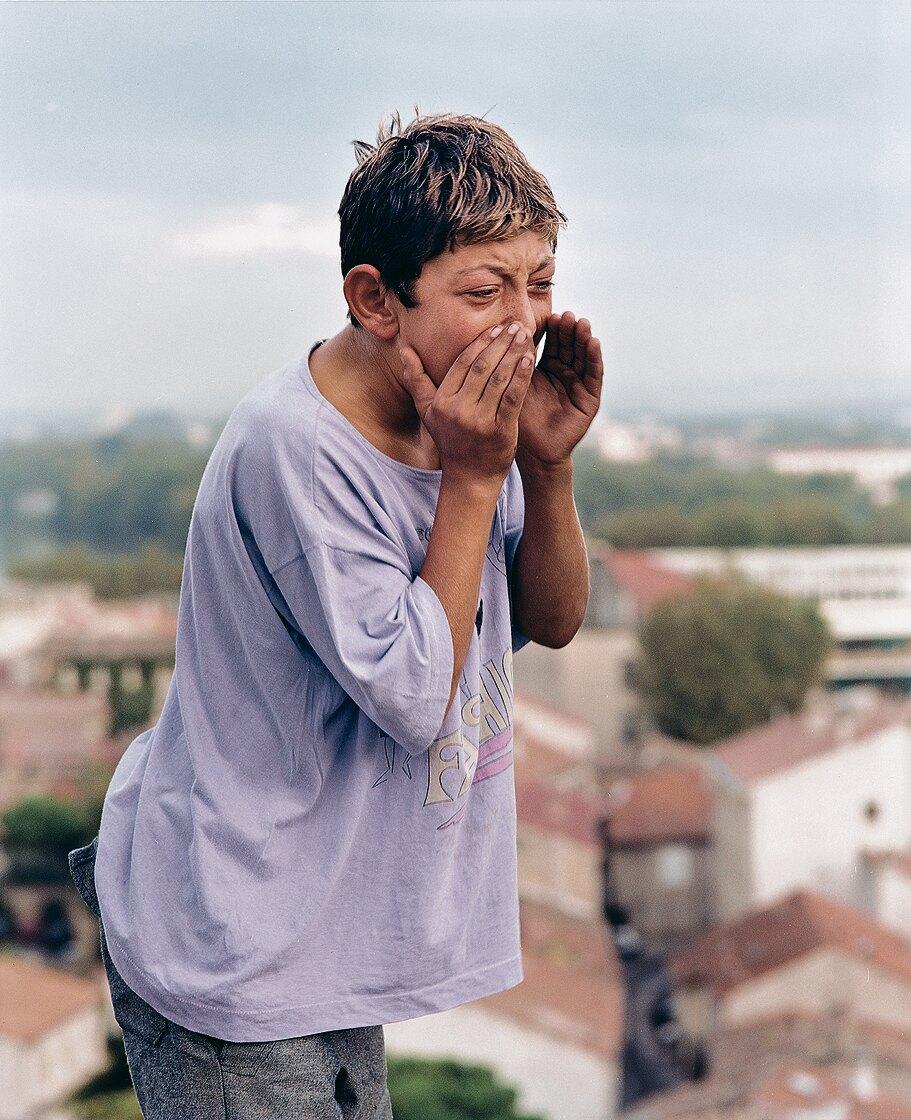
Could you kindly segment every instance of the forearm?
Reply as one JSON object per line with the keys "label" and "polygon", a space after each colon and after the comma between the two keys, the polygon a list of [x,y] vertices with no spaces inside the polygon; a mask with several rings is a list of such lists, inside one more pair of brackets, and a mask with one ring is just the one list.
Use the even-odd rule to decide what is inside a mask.
{"label": "forearm", "polygon": [[513,608],[517,627],[532,641],[553,648],[565,646],[580,628],[587,608],[589,593],[589,564],[583,534],[574,501],[572,460],[547,469],[520,451],[515,458],[522,477],[525,506],[524,528],[514,561],[512,586]]}
{"label": "forearm", "polygon": [[451,706],[467,655],[476,621],[483,567],[498,496],[497,489],[481,486],[472,486],[444,471],[432,528],[421,576],[435,591],[443,606],[450,624],[453,648],[453,673],[449,702]]}

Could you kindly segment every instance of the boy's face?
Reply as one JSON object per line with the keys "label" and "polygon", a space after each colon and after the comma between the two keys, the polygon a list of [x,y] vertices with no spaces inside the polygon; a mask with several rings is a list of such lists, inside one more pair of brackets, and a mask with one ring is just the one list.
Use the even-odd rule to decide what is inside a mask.
{"label": "boy's face", "polygon": [[547,238],[526,230],[510,240],[482,242],[460,246],[425,263],[415,286],[418,307],[409,310],[398,303],[399,328],[403,337],[418,354],[428,375],[438,386],[458,356],[482,332],[499,324],[507,325],[513,321],[519,321],[534,337],[528,343],[529,351],[543,338],[545,322],[552,311],[551,283],[555,269],[555,259]]}

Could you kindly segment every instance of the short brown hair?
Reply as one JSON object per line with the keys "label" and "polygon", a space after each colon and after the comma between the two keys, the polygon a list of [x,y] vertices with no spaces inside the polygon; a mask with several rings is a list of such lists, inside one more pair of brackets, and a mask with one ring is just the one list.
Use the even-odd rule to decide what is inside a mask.
{"label": "short brown hair", "polygon": [[[460,244],[506,239],[530,229],[548,239],[555,253],[559,226],[568,220],[557,207],[547,179],[530,164],[504,128],[478,117],[443,113],[423,115],[415,105],[415,119],[404,128],[396,111],[387,126],[381,118],[375,146],[354,140],[358,164],[347,181],[339,209],[342,276],[359,263],[376,266],[383,282],[407,308],[418,306],[413,289],[425,262]],[[355,328],[363,329],[349,309],[348,316]]]}

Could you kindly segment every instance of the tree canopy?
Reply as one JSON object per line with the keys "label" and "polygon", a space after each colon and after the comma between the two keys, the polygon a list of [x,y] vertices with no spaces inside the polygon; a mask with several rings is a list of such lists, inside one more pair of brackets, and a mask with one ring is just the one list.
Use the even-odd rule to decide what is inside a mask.
{"label": "tree canopy", "polygon": [[809,689],[821,682],[824,662],[832,646],[832,636],[815,603],[805,599],[791,599],[734,575],[724,578],[699,576],[692,591],[661,599],[639,624],[640,655],[634,670],[635,683],[658,729],[665,734],[705,745],[771,719],[777,714],[799,710]]}

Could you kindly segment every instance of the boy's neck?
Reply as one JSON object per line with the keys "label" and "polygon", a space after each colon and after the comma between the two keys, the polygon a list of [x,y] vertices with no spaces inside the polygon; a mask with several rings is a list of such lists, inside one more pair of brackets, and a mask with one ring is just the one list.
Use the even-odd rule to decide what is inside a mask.
{"label": "boy's neck", "polygon": [[321,393],[377,446],[386,453],[415,465],[438,469],[439,461],[434,441],[421,422],[412,397],[396,374],[394,363],[399,360],[395,344],[385,346],[367,331],[348,325],[315,349],[310,359],[310,371]]}

